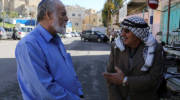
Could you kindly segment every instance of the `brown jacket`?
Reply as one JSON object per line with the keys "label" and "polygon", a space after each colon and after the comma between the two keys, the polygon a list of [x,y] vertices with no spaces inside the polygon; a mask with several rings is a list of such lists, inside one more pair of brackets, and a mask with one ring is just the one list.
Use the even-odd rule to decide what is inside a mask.
{"label": "brown jacket", "polygon": [[117,48],[115,48],[115,44],[113,44],[111,49],[110,60],[107,69],[108,72],[114,72],[114,66],[116,66],[118,67],[124,72],[125,76],[128,76],[128,82],[127,80],[128,85],[126,86],[119,85],[119,86],[109,83],[108,82],[108,86],[109,100],[159,100],[157,93],[157,90],[159,86],[160,81],[160,77],[161,77],[163,72],[162,57],[162,48],[159,44],[157,47],[155,53],[154,61],[153,64],[148,72],[144,72],[140,71],[140,69],[144,64],[143,52],[144,44],[142,44],[138,47],[136,52],[132,59],[132,66],[129,66],[129,55],[128,48],[123,52],[119,52],[121,51]]}

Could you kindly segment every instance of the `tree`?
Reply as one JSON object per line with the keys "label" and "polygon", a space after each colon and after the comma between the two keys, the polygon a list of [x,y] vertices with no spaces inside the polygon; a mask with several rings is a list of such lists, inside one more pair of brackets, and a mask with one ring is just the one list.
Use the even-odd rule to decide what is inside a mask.
{"label": "tree", "polygon": [[122,6],[123,4],[123,0],[112,0],[113,5],[114,3],[114,8],[112,12],[112,13],[116,15],[116,23],[119,23],[119,10]]}
{"label": "tree", "polygon": [[4,17],[8,14],[5,12],[1,12],[1,16]]}
{"label": "tree", "polygon": [[4,19],[0,18],[0,22],[4,21],[2,20]]}
{"label": "tree", "polygon": [[7,12],[8,16],[8,17],[13,18],[14,18],[18,17],[18,13],[13,11],[9,11],[11,12]]}
{"label": "tree", "polygon": [[114,3],[113,5],[112,0],[107,0],[105,4],[104,3],[104,7],[102,11],[102,15],[103,25],[107,27],[109,23],[110,24],[111,23],[111,19],[112,11],[114,8]]}

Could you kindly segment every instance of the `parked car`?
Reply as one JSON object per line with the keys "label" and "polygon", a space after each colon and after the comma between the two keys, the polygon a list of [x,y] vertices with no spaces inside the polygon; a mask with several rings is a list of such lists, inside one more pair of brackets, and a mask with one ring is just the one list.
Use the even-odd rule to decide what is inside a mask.
{"label": "parked car", "polygon": [[22,27],[19,29],[18,30],[17,38],[20,39],[22,39],[24,37],[33,30],[34,27],[29,27],[25,26],[27,27]]}
{"label": "parked car", "polygon": [[69,38],[72,37],[71,33],[66,33],[64,34],[65,38]]}
{"label": "parked car", "polygon": [[7,34],[4,28],[2,27],[0,27],[0,39],[7,39],[7,37],[8,39]]}
{"label": "parked car", "polygon": [[93,41],[101,42],[105,42],[109,41],[108,37],[104,34],[98,31],[93,31],[89,30],[87,31],[83,31],[81,35],[81,40],[82,40],[86,41],[84,40]]}
{"label": "parked car", "polygon": [[75,32],[77,38],[78,36],[79,38],[80,34],[79,32]]}
{"label": "parked car", "polygon": [[4,28],[6,32],[7,38],[7,39],[11,39],[12,38],[13,30],[12,28]]}
{"label": "parked car", "polygon": [[79,37],[80,35],[76,32],[71,32],[72,36],[75,37]]}
{"label": "parked car", "polygon": [[61,38],[65,38],[65,34],[57,33],[57,35]]}
{"label": "parked car", "polygon": [[72,36],[70,37],[75,37],[75,36],[74,32],[72,32],[68,33]]}

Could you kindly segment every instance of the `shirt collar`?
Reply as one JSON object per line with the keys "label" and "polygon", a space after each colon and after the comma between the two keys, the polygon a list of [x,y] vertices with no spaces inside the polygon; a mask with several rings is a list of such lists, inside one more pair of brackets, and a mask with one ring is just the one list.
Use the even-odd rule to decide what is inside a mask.
{"label": "shirt collar", "polygon": [[46,41],[50,42],[50,40],[54,37],[50,34],[52,33],[50,33],[43,27],[39,24],[38,23],[37,28],[40,32],[40,34],[44,37]]}

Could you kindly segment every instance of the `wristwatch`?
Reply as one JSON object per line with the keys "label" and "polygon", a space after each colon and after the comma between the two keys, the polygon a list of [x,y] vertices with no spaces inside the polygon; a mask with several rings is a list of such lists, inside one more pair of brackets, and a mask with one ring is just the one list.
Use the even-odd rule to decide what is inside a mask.
{"label": "wristwatch", "polygon": [[126,86],[127,84],[128,77],[126,76],[125,76],[122,83],[123,86]]}

